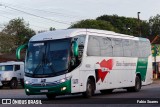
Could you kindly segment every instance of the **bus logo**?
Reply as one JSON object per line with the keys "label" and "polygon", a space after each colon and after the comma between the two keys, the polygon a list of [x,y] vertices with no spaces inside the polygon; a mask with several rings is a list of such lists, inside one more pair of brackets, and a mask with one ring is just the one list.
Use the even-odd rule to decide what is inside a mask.
{"label": "bus logo", "polygon": [[95,73],[96,71],[96,82],[98,82],[100,80],[103,82],[107,74],[112,70],[113,64],[113,59],[110,59],[106,61],[105,59],[100,62],[98,62],[96,63],[100,65],[100,69],[96,69]]}
{"label": "bus logo", "polygon": [[45,83],[46,81],[46,79],[41,79],[41,83]]}

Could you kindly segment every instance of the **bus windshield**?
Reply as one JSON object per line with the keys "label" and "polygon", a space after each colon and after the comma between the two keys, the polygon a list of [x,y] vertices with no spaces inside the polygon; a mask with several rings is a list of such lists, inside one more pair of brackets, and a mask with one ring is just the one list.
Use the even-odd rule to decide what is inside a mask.
{"label": "bus windshield", "polygon": [[68,61],[70,53],[71,43],[71,39],[67,38],[69,39],[53,40],[38,42],[30,42],[29,44],[26,61],[26,68],[25,72],[26,76],[43,77],[51,77],[63,74],[67,72],[68,68]]}

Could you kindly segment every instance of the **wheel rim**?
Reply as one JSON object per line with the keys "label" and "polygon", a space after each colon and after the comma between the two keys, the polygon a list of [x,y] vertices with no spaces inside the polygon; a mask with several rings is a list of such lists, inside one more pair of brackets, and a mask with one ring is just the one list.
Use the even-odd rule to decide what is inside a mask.
{"label": "wheel rim", "polygon": [[16,86],[16,82],[14,80],[11,84],[11,85],[14,89]]}
{"label": "wheel rim", "polygon": [[89,96],[92,96],[92,85],[90,84],[88,84],[87,91]]}
{"label": "wheel rim", "polygon": [[15,83],[13,81],[12,83],[12,87],[15,87]]}

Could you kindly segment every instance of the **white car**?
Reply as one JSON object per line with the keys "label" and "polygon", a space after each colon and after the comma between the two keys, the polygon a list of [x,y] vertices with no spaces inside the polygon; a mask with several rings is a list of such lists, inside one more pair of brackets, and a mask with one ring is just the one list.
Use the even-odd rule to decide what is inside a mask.
{"label": "white car", "polygon": [[0,63],[0,88],[2,88],[4,86],[8,86],[12,89],[18,88],[17,87],[19,82],[20,84],[21,82],[22,87],[24,84],[24,62],[20,62],[10,61],[8,62],[6,62]]}

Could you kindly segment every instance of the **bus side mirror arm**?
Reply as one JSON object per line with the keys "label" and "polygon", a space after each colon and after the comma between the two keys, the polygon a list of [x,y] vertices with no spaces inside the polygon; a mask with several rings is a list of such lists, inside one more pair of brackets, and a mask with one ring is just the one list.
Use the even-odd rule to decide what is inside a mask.
{"label": "bus side mirror arm", "polygon": [[16,50],[16,59],[18,60],[22,59],[20,57],[20,53],[22,49],[24,49],[28,47],[28,43],[27,43],[23,45],[20,45]]}
{"label": "bus side mirror arm", "polygon": [[74,61],[74,66],[76,66],[77,65],[79,61],[78,60],[79,49],[77,41],[72,41],[72,52],[75,60]]}
{"label": "bus side mirror arm", "polygon": [[78,57],[78,43],[75,41],[72,42],[73,48],[72,46],[73,50],[73,55],[76,57]]}

